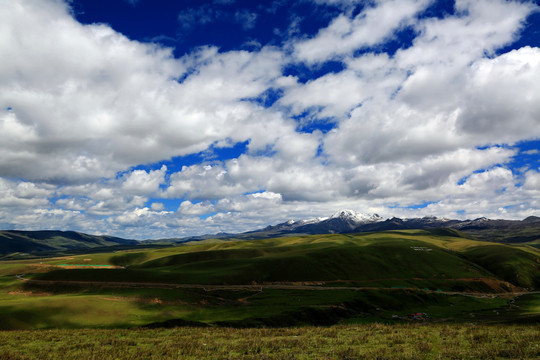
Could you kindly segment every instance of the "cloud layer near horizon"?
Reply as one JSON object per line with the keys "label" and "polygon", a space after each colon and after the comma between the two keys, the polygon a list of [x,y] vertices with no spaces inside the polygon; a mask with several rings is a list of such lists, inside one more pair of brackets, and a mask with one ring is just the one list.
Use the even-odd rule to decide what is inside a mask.
{"label": "cloud layer near horizon", "polygon": [[[323,216],[345,207],[390,216],[504,217],[519,218],[539,213],[540,175],[535,167],[515,169],[509,165],[521,154],[515,144],[540,137],[540,48],[525,46],[500,54],[496,51],[517,40],[528,16],[539,9],[530,2],[456,0],[454,14],[439,18],[420,15],[433,3],[427,0],[375,1],[357,14],[344,6],[341,14],[311,37],[292,35],[280,45],[262,46],[254,50],[222,51],[210,45],[197,48],[176,59],[171,49],[157,44],[133,41],[104,24],[83,25],[75,20],[67,3],[57,0],[32,1],[16,0],[0,4],[0,135],[0,223],[3,228],[35,229],[56,228],[140,238],[153,238],[228,231],[243,231],[292,218]],[[284,72],[290,66],[320,67],[329,61],[341,63],[342,69],[303,81]],[[390,54],[378,49],[404,29],[415,33],[412,43]],[[206,160],[174,169],[163,164],[171,158],[205,152]],[[230,158],[211,157],[213,152],[246,142],[247,146],[241,155]],[[270,92],[281,94],[270,107],[263,103]],[[316,1],[321,6],[332,6],[332,2]]]}

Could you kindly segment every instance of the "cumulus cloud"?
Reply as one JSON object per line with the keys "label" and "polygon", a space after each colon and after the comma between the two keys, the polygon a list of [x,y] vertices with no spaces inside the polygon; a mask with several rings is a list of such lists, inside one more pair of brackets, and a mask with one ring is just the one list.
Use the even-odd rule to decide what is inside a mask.
{"label": "cumulus cloud", "polygon": [[[387,216],[501,216],[515,219],[540,212],[540,177],[537,169],[524,166],[514,172],[511,164],[519,153],[516,142],[540,138],[540,49],[527,46],[501,54],[497,51],[517,39],[528,15],[539,9],[531,3],[501,0],[455,1],[455,13],[436,18],[418,16],[433,2],[426,0],[381,0],[369,2],[315,1],[344,11],[310,39],[293,32],[282,47],[260,46],[251,51],[222,51],[211,45],[197,48],[177,59],[170,48],[131,40],[104,24],[82,25],[73,19],[68,3],[55,0],[40,1],[16,0],[0,4],[0,134],[0,224],[5,227],[61,228],[139,238],[181,236],[222,231],[244,231],[286,220],[326,215],[346,207]],[[210,158],[174,171],[172,166],[143,166],[167,161],[172,158],[240,143],[247,143],[246,152],[231,159]],[[314,66],[337,58],[344,69],[302,81],[284,73],[287,66]],[[380,46],[407,27],[415,35],[411,45],[392,54],[381,53]],[[200,14],[190,9],[178,17],[186,30],[221,17],[219,13]],[[258,15],[240,9],[233,18],[248,30],[258,22]],[[299,131],[311,120],[336,124],[330,131]],[[279,94],[277,102],[264,106],[260,101],[270,91]],[[358,4],[363,6],[358,13],[352,11]],[[524,152],[534,157],[536,150]]]}
{"label": "cumulus cloud", "polygon": [[163,203],[159,202],[153,202],[151,205],[151,210],[154,211],[163,211],[165,209],[165,205]]}
{"label": "cumulus cloud", "polygon": [[483,59],[474,64],[470,80],[465,90],[465,97],[457,124],[462,131],[477,136],[485,136],[492,142],[512,143],[521,140],[536,138],[540,132],[540,48],[525,47],[491,59]]}
{"label": "cumulus cloud", "polygon": [[[429,19],[423,21],[437,24],[437,33],[445,34],[443,40],[426,30],[415,41],[415,46],[398,52],[393,59],[380,58],[379,64],[389,75],[384,77],[392,84],[381,93],[379,84],[369,84],[359,72],[358,81],[367,87],[366,93],[379,94],[355,109],[325,141],[326,150],[338,161],[374,163],[400,159],[404,160],[447,151],[457,148],[502,143],[512,144],[519,139],[535,138],[540,132],[537,128],[538,109],[535,89],[540,72],[537,68],[536,53],[539,49],[524,48],[489,59],[482,57],[486,50],[492,51],[508,42],[524,20],[529,10],[528,5],[518,6],[512,2],[504,12],[497,7],[488,15],[491,21],[500,20],[508,28],[494,26],[490,31],[478,31],[473,25],[463,25],[460,32],[453,31],[456,22],[467,21],[467,24],[480,24],[486,21],[488,30],[493,23],[483,19],[486,15],[478,10],[470,3],[471,11],[462,17],[445,18],[439,21]],[[462,37],[467,36],[469,43],[458,41]],[[349,63],[354,64],[364,57],[373,55],[365,55]],[[398,81],[406,72],[407,76],[402,82]],[[519,93],[523,96],[513,96],[509,93]],[[456,56],[464,61],[454,61]],[[363,135],[359,141],[357,134]]]}
{"label": "cumulus cloud", "polygon": [[301,60],[311,63],[337,58],[347,55],[359,49],[375,45],[383,41],[392,35],[394,31],[410,24],[417,13],[426,8],[431,1],[427,0],[380,0],[375,2],[374,6],[366,8],[353,18],[343,14],[334,19],[328,27],[323,29],[313,38],[295,44],[295,54]]}
{"label": "cumulus cloud", "polygon": [[54,194],[53,188],[46,186],[40,186],[30,182],[21,182],[11,181],[0,178],[0,205],[3,207],[32,207],[45,206],[49,204],[48,198]]}
{"label": "cumulus cloud", "polygon": [[[216,48],[204,48],[181,59],[174,59],[171,50],[154,44],[132,41],[103,24],[81,25],[72,18],[67,5],[58,1],[35,2],[18,0],[3,4],[0,18],[1,42],[0,55],[5,60],[0,71],[0,109],[9,109],[0,113],[0,130],[17,138],[16,144],[4,141],[0,146],[4,155],[0,160],[0,175],[30,179],[48,179],[56,182],[93,180],[110,176],[130,166],[159,161],[170,157],[204,150],[215,141],[238,133],[239,128],[248,123],[259,109],[252,103],[238,101],[243,98],[256,96],[267,88],[275,78],[279,78],[282,54],[267,47],[255,53],[241,52],[219,53]],[[176,80],[185,78],[181,84]]]}
{"label": "cumulus cloud", "polygon": [[163,212],[153,211],[147,207],[142,208],[136,208],[131,211],[126,211],[122,214],[111,220],[115,225],[131,227],[150,226],[159,227],[165,226],[155,219],[159,219],[161,215],[167,214],[167,212]]}
{"label": "cumulus cloud", "polygon": [[214,207],[211,203],[207,202],[203,203],[193,203],[190,201],[183,201],[178,208],[177,212],[182,215],[196,215],[196,216],[208,214],[214,211]]}
{"label": "cumulus cloud", "polygon": [[530,191],[534,193],[540,193],[540,173],[536,171],[532,170],[529,170],[525,175],[525,181],[523,185],[523,189]]}
{"label": "cumulus cloud", "polygon": [[[149,171],[141,170],[134,170],[114,179],[103,180],[97,183],[92,183],[81,185],[64,186],[58,189],[55,193],[62,197],[56,201],[56,205],[64,209],[79,210],[83,210],[88,214],[104,216],[114,215],[127,209],[133,209],[139,207],[143,207],[149,200],[151,196],[157,196],[161,193],[160,189],[160,185],[164,183],[167,168],[164,164],[159,170],[153,170]],[[164,209],[163,203],[157,202],[150,205],[152,210],[160,211]]]}
{"label": "cumulus cloud", "polygon": [[141,170],[136,170],[126,175],[124,180],[121,185],[123,189],[129,192],[137,194],[150,194],[157,191],[159,188],[160,184],[164,183],[164,180],[167,168],[164,164],[161,169],[148,172]]}
{"label": "cumulus cloud", "polygon": [[166,196],[171,197],[208,200],[214,199],[233,194],[244,193],[246,189],[242,184],[233,182],[228,175],[228,171],[221,165],[194,165],[187,167],[183,167],[182,171],[172,174],[170,178],[170,185],[165,192]]}

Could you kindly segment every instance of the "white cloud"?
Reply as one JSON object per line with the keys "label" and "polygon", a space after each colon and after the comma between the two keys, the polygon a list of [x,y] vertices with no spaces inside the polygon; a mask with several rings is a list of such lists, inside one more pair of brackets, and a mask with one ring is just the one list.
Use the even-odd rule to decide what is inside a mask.
{"label": "white cloud", "polygon": [[[432,2],[425,0],[364,2],[365,8],[355,17],[351,9],[361,1],[336,2],[328,0],[317,1],[344,11],[310,40],[298,35],[298,18],[291,25],[293,39],[288,39],[283,47],[257,47],[252,51],[221,51],[215,46],[200,47],[180,58],[173,58],[172,50],[153,44],[133,41],[104,24],[82,25],[74,20],[67,4],[58,0],[14,0],[0,4],[0,134],[0,225],[8,227],[73,229],[138,238],[180,236],[221,231],[244,231],[285,220],[327,215],[344,207],[386,216],[433,215],[446,216],[489,216],[522,217],[540,212],[538,171],[525,168],[515,175],[508,164],[519,154],[512,147],[517,141],[540,138],[540,49],[526,46],[500,55],[497,50],[517,39],[528,15],[537,9],[531,3],[498,0],[456,1],[456,14],[438,18],[416,18]],[[144,165],[245,141],[248,150],[234,159],[199,162],[175,172],[164,166],[156,170],[144,170]],[[285,66],[303,62],[309,66],[333,59],[341,60],[344,70],[301,82],[299,77],[283,75]],[[355,51],[376,47],[406,27],[417,31],[411,46],[390,55],[383,52],[359,54]],[[330,131],[297,132],[312,121],[328,121],[337,125]],[[271,107],[263,107],[256,102],[270,88],[284,95]],[[248,30],[258,18],[245,11],[231,21],[242,21]],[[206,18],[194,18],[196,11],[186,15],[186,21],[205,22]],[[434,203],[413,210],[406,207],[427,201]],[[170,209],[171,198],[179,202],[178,209]],[[208,22],[222,15],[211,13]]]}
{"label": "white cloud", "polygon": [[331,118],[336,121],[346,119],[355,109],[371,102],[375,99],[379,101],[388,101],[400,88],[407,77],[407,69],[398,67],[397,63],[386,54],[378,54],[368,53],[358,57],[344,59],[346,69],[338,73],[331,73],[310,81],[305,84],[289,83],[285,89],[285,93],[279,104],[289,106],[293,114],[300,114],[307,111],[319,118]]}
{"label": "white cloud", "polygon": [[523,185],[523,188],[532,192],[536,194],[540,194],[540,173],[536,171],[531,170],[525,173],[525,181]]}
{"label": "white cloud", "polygon": [[319,62],[347,55],[358,49],[375,45],[392,36],[394,31],[411,23],[415,15],[426,7],[432,1],[426,0],[380,0],[375,2],[375,5],[364,10],[353,18],[343,14],[334,19],[328,27],[323,29],[313,38],[295,44],[295,53],[298,58],[309,63]]}
{"label": "white cloud", "polygon": [[18,182],[0,178],[0,206],[7,208],[29,208],[42,206],[46,206],[50,204],[48,198],[54,194],[54,190],[47,186],[42,186],[27,182]]}
{"label": "white cloud", "polygon": [[165,227],[165,225],[160,221],[162,216],[168,214],[168,212],[160,211],[154,211],[146,207],[142,208],[136,208],[130,211],[126,211],[122,214],[113,219],[111,217],[110,220],[116,225],[130,227],[151,226],[156,228]]}
{"label": "white cloud", "polygon": [[170,186],[166,189],[165,194],[168,197],[196,199],[208,200],[209,199],[215,199],[230,195],[242,193],[247,190],[241,183],[237,183],[231,180],[230,176],[228,176],[228,170],[222,165],[209,166],[199,165],[194,165],[187,167],[183,167],[182,171],[175,173],[170,176]]}
{"label": "white cloud", "polygon": [[[66,5],[59,1],[36,2],[17,0],[3,3],[0,15],[0,56],[4,59],[0,72],[0,109],[11,109],[0,114],[0,129],[14,136],[22,134],[14,145],[11,140],[0,144],[0,149],[4,155],[0,160],[0,175],[30,179],[83,182],[108,177],[131,166],[159,161],[175,156],[204,150],[215,141],[228,137],[244,141],[246,137],[239,139],[237,134],[250,135],[240,129],[251,124],[251,120],[260,110],[257,105],[239,100],[256,96],[268,88],[275,79],[281,76],[282,53],[267,47],[252,53],[244,51],[218,53],[216,48],[207,48],[174,60],[171,50],[154,44],[132,41],[105,25],[81,25],[72,18]],[[181,85],[175,80],[187,76]]]}
{"label": "white cloud", "polygon": [[485,52],[493,56],[495,50],[515,40],[527,17],[534,9],[533,3],[499,0],[457,0],[455,6],[457,14],[453,16],[448,16],[442,19],[427,18],[417,22],[415,27],[419,34],[414,40],[412,47],[398,52],[396,56],[402,64],[414,68],[427,64],[436,64],[466,66],[469,61],[484,57]]}
{"label": "white cloud", "polygon": [[133,171],[128,175],[126,176],[125,180],[122,184],[122,188],[127,191],[131,193],[138,194],[143,194],[148,195],[154,192],[158,191],[160,184],[164,183],[167,168],[164,164],[160,170],[156,170],[148,172],[141,170],[137,170]]}
{"label": "white cloud", "polygon": [[291,164],[304,164],[311,161],[316,157],[322,138],[321,134],[316,132],[312,134],[300,133],[295,132],[283,135],[276,139],[273,149],[276,152],[275,157],[283,160]]}
{"label": "white cloud", "polygon": [[91,206],[90,204],[90,200],[86,199],[64,198],[65,199],[61,199],[57,200],[55,204],[60,207],[64,209],[69,210],[82,211],[87,209]]}
{"label": "white cloud", "polygon": [[[29,230],[54,230],[67,225],[77,229],[82,219],[78,211],[73,211],[57,209],[47,209],[40,208],[18,214],[11,215],[11,224],[16,224],[16,229],[23,228]],[[1,218],[0,217],[0,222],[3,222]]]}
{"label": "white cloud", "polygon": [[[102,180],[101,182],[82,185],[66,186],[59,188],[56,192],[61,198],[54,204],[62,209],[84,211],[89,215],[104,216],[112,216],[123,212],[127,209],[143,208],[148,201],[150,196],[159,196],[160,193],[159,186],[165,182],[166,166],[162,166],[161,169],[152,171],[136,170],[126,173],[116,179]],[[164,204],[155,202],[150,205],[152,211],[160,211],[164,210]]]}
{"label": "white cloud", "polygon": [[492,59],[482,59],[473,65],[470,83],[465,90],[465,97],[457,124],[460,130],[473,135],[486,137],[493,143],[499,142],[512,143],[519,140],[534,139],[540,135],[540,48],[523,47]]}
{"label": "white cloud", "polygon": [[358,106],[367,98],[372,95],[368,92],[369,88],[356,78],[352,72],[347,71],[337,74],[329,74],[314,80],[308,82],[307,84],[289,88],[285,96],[280,101],[283,105],[290,106],[293,113],[300,114],[306,110],[312,110],[318,117],[322,118],[340,116],[345,116],[352,109]]}
{"label": "white cloud", "polygon": [[514,185],[515,180],[511,170],[500,167],[496,167],[484,172],[472,174],[465,183],[459,186],[460,193],[465,193],[487,200],[491,196],[495,195],[495,193],[504,189],[511,189]]}
{"label": "white cloud", "polygon": [[[459,3],[460,14],[442,19],[424,19],[416,26],[422,30],[411,48],[398,51],[393,59],[364,55],[347,63],[350,68],[357,70],[356,77],[349,76],[343,87],[353,90],[349,83],[357,82],[364,92],[373,96],[351,111],[348,117],[342,117],[338,127],[324,141],[325,149],[333,161],[344,164],[373,163],[393,161],[407,161],[443,153],[457,149],[504,143],[512,144],[521,139],[531,139],[540,136],[537,90],[539,75],[537,49],[527,47],[490,58],[484,58],[485,51],[491,52],[511,41],[532,9],[530,4],[498,2],[493,2],[493,10],[486,4],[480,8],[474,3]],[[373,82],[366,78],[362,69],[369,60],[373,62],[376,75]],[[321,96],[322,90],[305,87],[307,98]],[[343,73],[353,74],[348,68]]]}
{"label": "white cloud", "polygon": [[222,213],[235,212],[241,213],[261,211],[266,213],[270,208],[272,212],[277,207],[282,204],[282,197],[280,194],[267,191],[262,192],[222,199],[216,203],[215,209]]}
{"label": "white cloud", "polygon": [[165,205],[163,203],[159,202],[153,202],[151,205],[151,210],[154,211],[158,212],[159,211],[163,211],[165,209]]}
{"label": "white cloud", "polygon": [[183,201],[178,208],[177,212],[182,215],[194,215],[198,216],[210,213],[214,211],[214,208],[212,204],[207,202],[205,203],[193,203],[189,201]]}

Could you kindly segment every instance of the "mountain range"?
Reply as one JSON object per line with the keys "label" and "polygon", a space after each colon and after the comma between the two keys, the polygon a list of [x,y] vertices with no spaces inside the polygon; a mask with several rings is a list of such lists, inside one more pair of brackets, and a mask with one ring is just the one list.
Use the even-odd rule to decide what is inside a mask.
{"label": "mountain range", "polygon": [[420,218],[412,218],[404,219],[396,217],[385,219],[377,214],[366,214],[350,210],[341,210],[328,217],[322,217],[297,221],[292,220],[260,229],[237,234],[222,233],[211,235],[206,235],[176,239],[167,239],[176,242],[198,241],[211,238],[226,239],[238,239],[247,240],[286,236],[299,235],[303,234],[308,235],[320,234],[374,232],[390,230],[423,229],[451,229],[454,235],[459,232],[462,236],[485,241],[512,243],[518,243],[540,240],[540,217],[531,216],[523,220],[488,219],[484,217],[471,220],[460,220],[428,216]]}
{"label": "mountain range", "polygon": [[375,232],[391,230],[424,229],[442,229],[453,236],[459,236],[478,240],[505,243],[518,243],[533,242],[533,246],[540,247],[540,217],[531,216],[523,220],[510,220],[479,218],[472,220],[459,220],[435,217],[431,216],[427,217],[403,219],[395,217],[386,219],[376,214],[366,214],[357,212],[353,210],[341,210],[328,217],[322,217],[297,221],[293,220],[255,230],[237,234],[225,233],[211,234],[188,237],[140,241],[102,235],[92,235],[71,231],[57,231],[53,230],[39,231],[22,231],[10,230],[0,231],[0,255],[4,255],[16,253],[26,253],[41,254],[87,250],[98,251],[102,249],[139,247],[139,246],[179,244],[210,239],[233,240],[251,240],[300,235],[313,235],[318,234]]}
{"label": "mountain range", "polygon": [[45,230],[35,231],[1,230],[0,233],[0,255],[16,253],[37,253],[41,254],[54,253],[65,251],[70,252],[78,250],[105,248],[109,249],[113,246],[119,247],[132,246],[136,246],[140,243],[138,241],[103,235],[90,235],[78,232],[70,231]]}

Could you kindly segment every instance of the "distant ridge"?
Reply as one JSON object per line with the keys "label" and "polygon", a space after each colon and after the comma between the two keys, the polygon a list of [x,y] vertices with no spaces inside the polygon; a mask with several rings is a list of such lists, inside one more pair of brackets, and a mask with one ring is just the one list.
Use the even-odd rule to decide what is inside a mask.
{"label": "distant ridge", "polygon": [[[271,227],[265,229],[282,232],[316,234],[337,233],[342,233],[353,232],[360,227],[377,223],[383,221],[383,218],[376,214],[366,214],[357,212],[353,210],[342,210],[333,214],[329,217],[325,217],[313,219],[297,221],[290,221]],[[259,231],[255,231],[249,233],[255,233]]]}
{"label": "distant ridge", "polygon": [[459,220],[430,216],[405,219],[395,217],[386,219],[376,214],[366,214],[347,209],[336,212],[330,216],[301,220],[291,220],[275,225],[271,225],[264,228],[237,234],[226,233],[210,234],[187,237],[139,241],[103,235],[92,235],[71,231],[58,231],[54,230],[36,231],[28,231],[8,230],[0,231],[0,256],[15,253],[39,253],[69,251],[115,246],[131,246],[144,245],[149,246],[175,244],[216,239],[223,240],[251,240],[300,235],[375,232],[393,230],[432,229],[443,229],[454,236],[463,236],[473,239],[503,243],[515,243],[536,242],[532,245],[540,248],[540,217],[530,216],[523,220],[488,219],[484,217],[471,220]]}
{"label": "distant ridge", "polygon": [[409,218],[404,219],[396,217],[385,219],[376,214],[366,214],[346,209],[336,212],[328,217],[323,217],[301,220],[291,220],[264,228],[237,234],[228,234],[222,233],[214,235],[205,235],[194,237],[174,239],[166,239],[172,242],[178,243],[208,239],[234,239],[247,240],[298,235],[303,234],[311,235],[318,234],[347,233],[374,232],[392,230],[427,229],[449,229],[471,238],[486,241],[510,243],[519,243],[540,240],[540,217],[530,216],[523,220],[516,220],[488,219],[484,217],[471,220],[460,220],[428,216],[420,218]]}
{"label": "distant ridge", "polygon": [[122,245],[138,245],[138,241],[103,235],[92,235],[71,231],[46,230],[38,231],[0,230],[0,254],[25,253],[49,252],[73,250]]}

